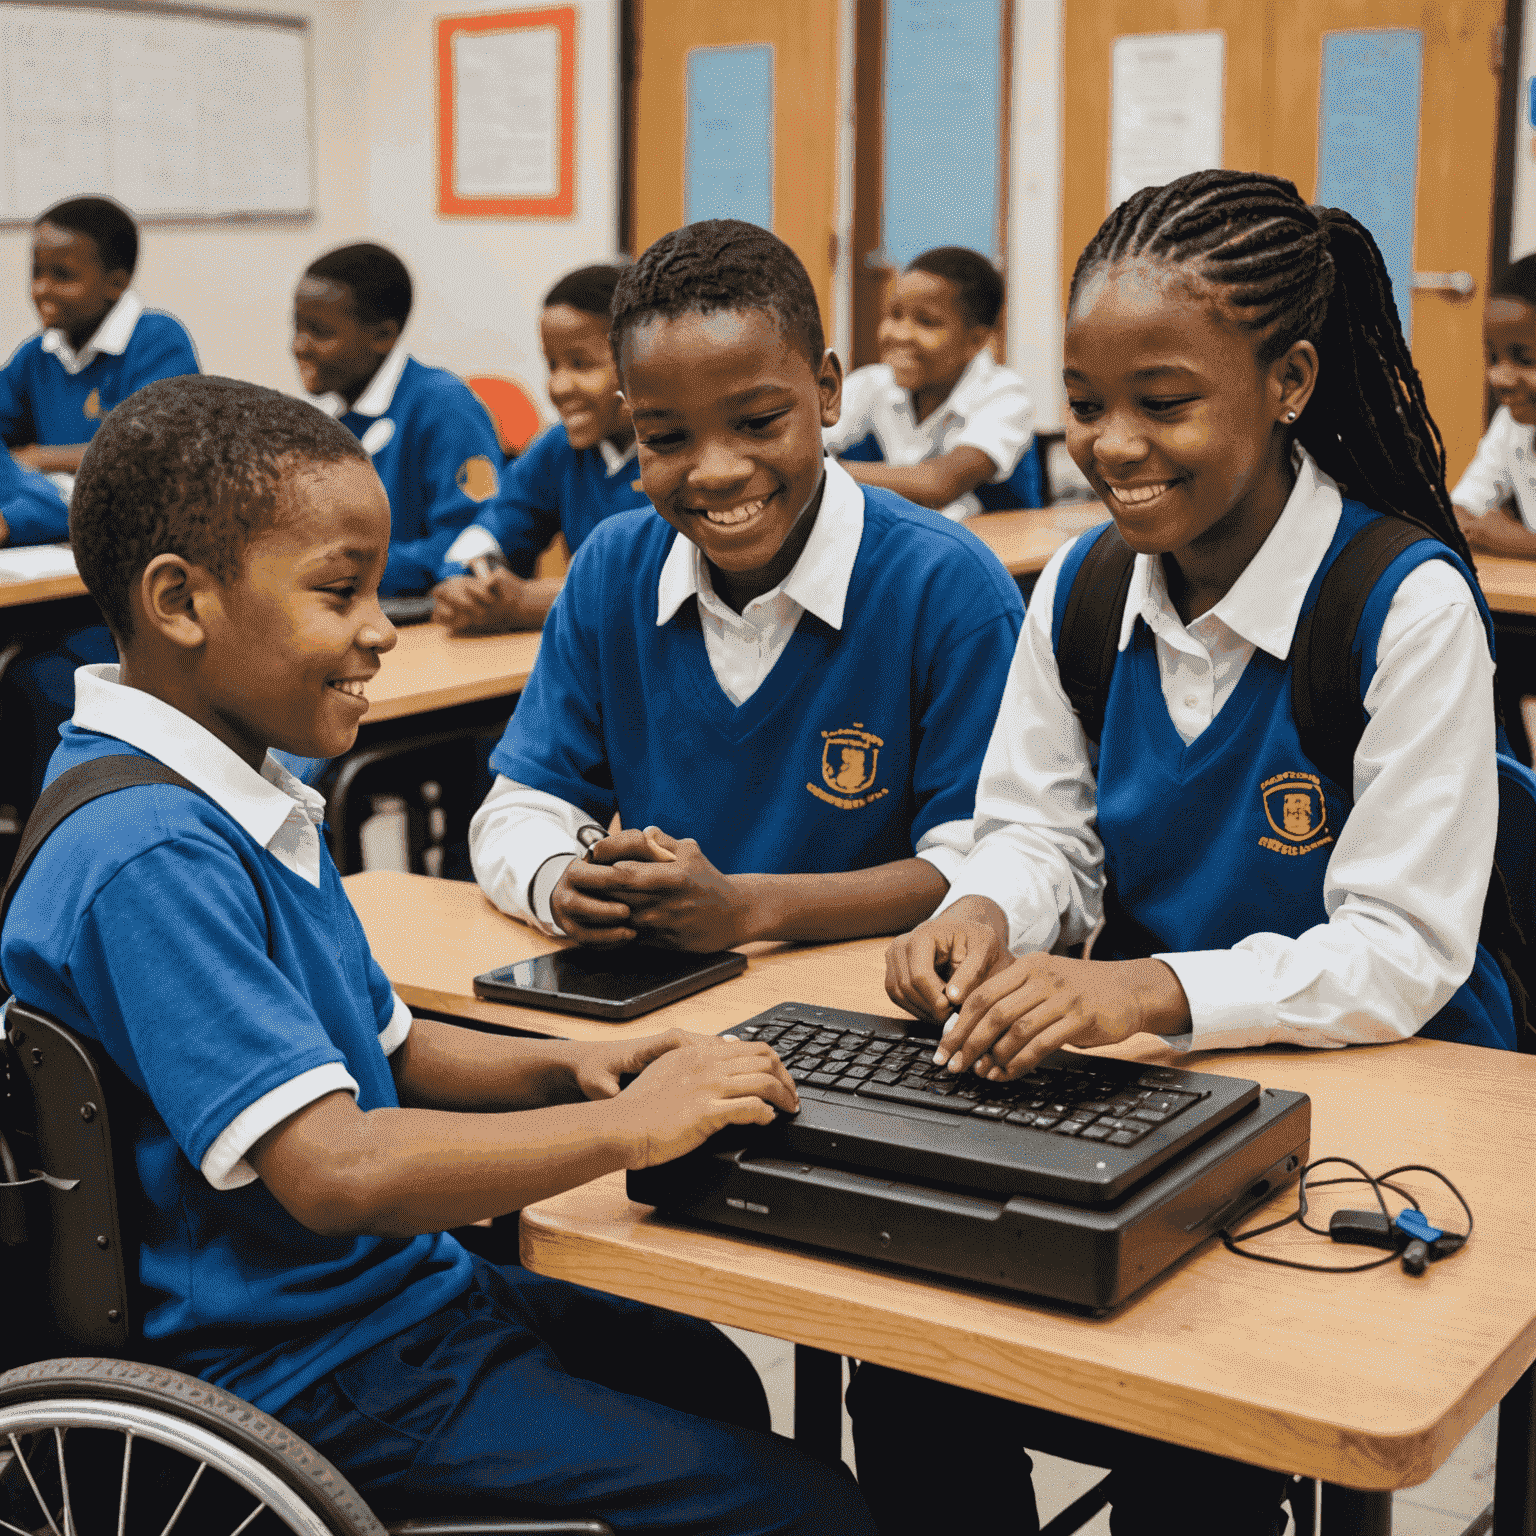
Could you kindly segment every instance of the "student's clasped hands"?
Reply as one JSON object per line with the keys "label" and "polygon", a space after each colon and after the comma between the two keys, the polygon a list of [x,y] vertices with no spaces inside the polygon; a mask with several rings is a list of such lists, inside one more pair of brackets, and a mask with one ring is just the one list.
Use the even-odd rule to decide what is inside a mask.
{"label": "student's clasped hands", "polygon": [[973,1070],[995,1081],[1016,1080],[1052,1051],[1068,1044],[1080,1047],[1110,1045],[1141,1032],[1168,1034],[1188,1029],[1189,1005],[1175,973],[1159,960],[1099,961],[1036,952],[1011,961],[1007,947],[1007,921],[1000,908],[986,898],[967,898],[893,942],[887,954],[886,988],[891,1000],[918,1017],[947,1023],[935,1057],[955,1072]]}
{"label": "student's clasped hands", "polygon": [[694,952],[710,952],[728,948],[750,938],[751,901],[738,882],[716,869],[693,839],[676,839],[655,827],[621,830],[594,844],[588,859],[571,862],[551,896],[551,912],[558,927],[581,943],[601,947],[626,943],[638,937],[652,944]]}

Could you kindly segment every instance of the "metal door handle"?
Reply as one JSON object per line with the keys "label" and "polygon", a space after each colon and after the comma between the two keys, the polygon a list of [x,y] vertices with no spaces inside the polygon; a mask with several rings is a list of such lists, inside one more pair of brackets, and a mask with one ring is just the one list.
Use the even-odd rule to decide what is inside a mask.
{"label": "metal door handle", "polygon": [[1468,271],[1462,270],[1451,272],[1413,272],[1410,285],[1413,290],[1448,291],[1462,297],[1468,297],[1476,290],[1476,281]]}

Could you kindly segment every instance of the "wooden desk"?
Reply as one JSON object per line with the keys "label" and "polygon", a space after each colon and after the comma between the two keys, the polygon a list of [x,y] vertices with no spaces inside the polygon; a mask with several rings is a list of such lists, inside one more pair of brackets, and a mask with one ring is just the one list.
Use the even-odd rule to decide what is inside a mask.
{"label": "wooden desk", "polygon": [[612,1023],[479,1000],[473,996],[472,977],[515,961],[566,947],[498,911],[473,884],[376,870],[348,876],[343,883],[360,916],[372,949],[403,1001],[414,1009],[520,1032],[584,1039],[647,1035],[675,1027],[715,1034],[787,999],[851,1008],[868,1008],[867,972],[882,968],[887,939],[876,938],[828,948],[760,943],[744,947],[750,963],[743,975],[629,1023]]}
{"label": "wooden desk", "polygon": [[1488,606],[1497,614],[1536,616],[1536,560],[1482,555],[1476,557],[1476,567]]}
{"label": "wooden desk", "polygon": [[999,557],[1013,577],[1040,572],[1061,544],[1074,535],[1107,520],[1109,514],[1100,502],[1092,502],[1045,509],[978,514],[962,525],[982,539]]}
{"label": "wooden desk", "polygon": [[66,574],[29,581],[0,582],[0,608],[20,607],[29,604],[85,595],[86,587],[77,574]]}
{"label": "wooden desk", "polygon": [[401,626],[395,648],[383,657],[381,671],[368,688],[369,708],[364,718],[365,725],[438,709],[519,693],[526,684],[538,654],[540,634],[536,632],[454,638],[438,624]]}

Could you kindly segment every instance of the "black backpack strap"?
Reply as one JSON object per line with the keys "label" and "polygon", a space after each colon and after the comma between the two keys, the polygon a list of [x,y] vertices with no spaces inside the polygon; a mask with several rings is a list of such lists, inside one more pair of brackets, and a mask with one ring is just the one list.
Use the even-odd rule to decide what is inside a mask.
{"label": "black backpack strap", "polygon": [[1119,636],[1135,555],[1113,524],[1097,538],[1081,562],[1068,593],[1056,647],[1057,665],[1063,688],[1090,741],[1096,744],[1100,738],[1111,678],[1117,660]]}
{"label": "black backpack strap", "polygon": [[[0,933],[14,896],[37,853],[54,830],[78,809],[100,797],[129,787],[164,784],[179,786],[195,793],[202,794],[189,780],[154,759],[129,754],[97,757],[64,772],[42,792],[27,822],[11,869],[0,897]],[[0,1002],[11,994],[0,972]]]}
{"label": "black backpack strap", "polygon": [[1352,793],[1354,755],[1364,729],[1360,657],[1353,643],[1367,602],[1385,569],[1411,546],[1429,537],[1423,529],[1394,517],[1372,518],[1350,539],[1324,576],[1313,607],[1300,617],[1292,644],[1291,703],[1303,753],[1347,793]]}

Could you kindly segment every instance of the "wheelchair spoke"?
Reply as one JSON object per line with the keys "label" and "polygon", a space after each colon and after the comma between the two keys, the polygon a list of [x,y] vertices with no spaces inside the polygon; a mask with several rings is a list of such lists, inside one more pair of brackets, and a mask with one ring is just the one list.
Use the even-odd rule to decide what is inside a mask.
{"label": "wheelchair spoke", "polygon": [[240,1536],[267,1507],[265,1503],[259,1502],[252,1511],[231,1534],[231,1536]]}
{"label": "wheelchair spoke", "polygon": [[135,1434],[130,1430],[125,1433],[120,1490],[117,1536],[125,1536],[130,1467]]}
{"label": "wheelchair spoke", "polygon": [[34,1536],[34,1533],[25,1531],[18,1527],[0,1518],[0,1531],[14,1533],[14,1536]]}
{"label": "wheelchair spoke", "polygon": [[76,1536],[64,1450],[64,1432],[62,1428],[55,1426],[54,1434],[63,1502],[62,1514],[64,1522],[65,1536]]}
{"label": "wheelchair spoke", "polygon": [[159,1536],[169,1536],[206,1470],[209,1463],[205,1461],[199,1463],[198,1467],[170,1518]]}
{"label": "wheelchair spoke", "polygon": [[16,1435],[12,1433],[8,1437],[10,1445],[32,1491],[39,1508],[43,1513],[54,1536],[62,1536],[50,1510],[39,1489],[30,1466],[17,1441]]}

